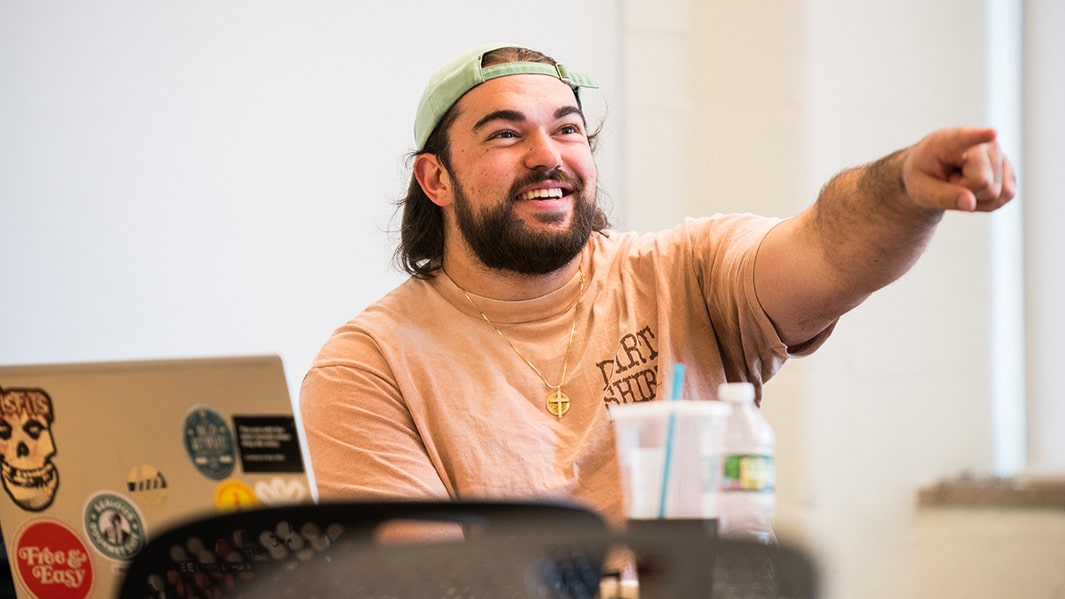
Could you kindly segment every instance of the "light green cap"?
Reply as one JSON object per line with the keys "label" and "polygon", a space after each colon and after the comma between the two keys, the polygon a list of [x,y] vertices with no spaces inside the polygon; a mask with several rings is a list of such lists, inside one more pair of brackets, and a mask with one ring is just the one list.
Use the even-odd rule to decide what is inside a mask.
{"label": "light green cap", "polygon": [[487,67],[481,67],[483,55],[499,48],[512,47],[522,47],[512,44],[495,44],[471,49],[442,66],[430,79],[423,93],[418,106],[414,128],[414,134],[417,151],[422,150],[430,135],[446,112],[470,89],[488,80],[504,76],[522,74],[540,74],[552,76],[561,80],[575,90],[582,87],[597,88],[597,84],[588,76],[571,72],[561,64],[552,65],[534,62],[510,62]]}

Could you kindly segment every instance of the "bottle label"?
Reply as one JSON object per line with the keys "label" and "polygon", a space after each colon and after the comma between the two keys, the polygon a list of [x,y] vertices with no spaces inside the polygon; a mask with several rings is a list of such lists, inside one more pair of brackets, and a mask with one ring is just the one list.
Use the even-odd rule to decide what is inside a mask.
{"label": "bottle label", "polygon": [[724,491],[757,492],[775,492],[775,467],[773,455],[734,454],[724,456],[723,473],[720,489]]}

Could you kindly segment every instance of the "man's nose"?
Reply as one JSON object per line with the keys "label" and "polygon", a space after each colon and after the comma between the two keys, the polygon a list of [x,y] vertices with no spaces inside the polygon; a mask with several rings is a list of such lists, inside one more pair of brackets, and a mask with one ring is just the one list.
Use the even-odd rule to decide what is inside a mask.
{"label": "man's nose", "polygon": [[529,169],[541,169],[552,170],[562,166],[561,153],[555,141],[547,132],[538,131],[529,136],[526,142],[527,146],[526,165]]}

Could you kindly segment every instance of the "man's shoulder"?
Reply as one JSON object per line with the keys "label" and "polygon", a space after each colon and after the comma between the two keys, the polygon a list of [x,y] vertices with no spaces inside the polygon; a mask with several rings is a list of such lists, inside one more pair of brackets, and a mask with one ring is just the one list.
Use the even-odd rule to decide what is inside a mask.
{"label": "man's shoulder", "polygon": [[605,230],[593,235],[590,242],[596,250],[600,250],[603,254],[653,251],[667,248],[674,244],[685,244],[695,239],[702,239],[706,241],[723,241],[748,234],[763,234],[782,219],[749,213],[719,213],[701,217],[689,217],[672,227],[648,232]]}
{"label": "man's shoulder", "polygon": [[415,318],[424,313],[427,305],[440,300],[440,293],[436,290],[435,279],[425,278],[409,277],[378,299],[366,306],[362,311],[348,322],[353,323],[363,323],[370,326],[382,321],[386,323],[403,318]]}
{"label": "man's shoulder", "polygon": [[411,331],[423,329],[436,311],[435,302],[442,301],[434,290],[431,280],[411,278],[405,280],[383,296],[366,306],[358,313],[335,329],[326,341],[318,356],[317,363],[332,363],[345,360],[353,356],[365,357],[376,353],[383,354],[389,349],[401,348],[410,343]]}

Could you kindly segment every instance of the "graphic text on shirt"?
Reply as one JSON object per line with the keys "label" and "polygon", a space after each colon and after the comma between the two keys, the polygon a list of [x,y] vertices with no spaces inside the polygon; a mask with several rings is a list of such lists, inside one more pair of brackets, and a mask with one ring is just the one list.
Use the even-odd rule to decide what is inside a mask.
{"label": "graphic text on shirt", "polygon": [[656,336],[648,324],[636,332],[623,335],[619,341],[614,357],[597,363],[603,379],[603,400],[605,404],[633,403],[653,400],[657,394],[658,358],[659,353],[655,344]]}

